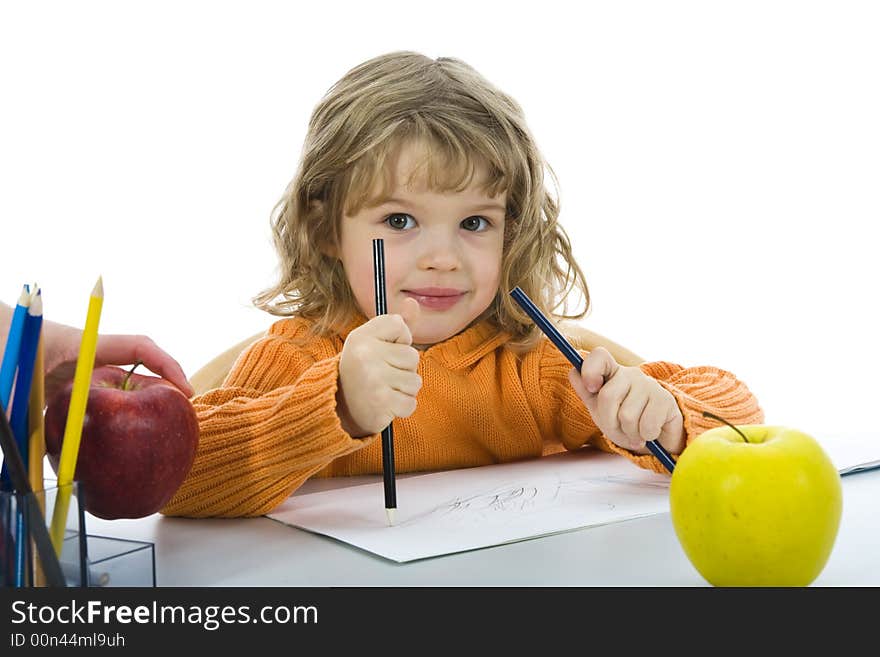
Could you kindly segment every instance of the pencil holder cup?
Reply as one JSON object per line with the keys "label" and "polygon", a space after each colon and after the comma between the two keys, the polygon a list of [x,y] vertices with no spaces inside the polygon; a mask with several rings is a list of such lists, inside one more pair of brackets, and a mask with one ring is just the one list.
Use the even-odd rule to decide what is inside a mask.
{"label": "pencil holder cup", "polygon": [[[47,554],[40,549],[41,545],[54,552],[61,569],[65,586],[78,587],[87,585],[88,579],[87,565],[88,561],[84,509],[81,498],[81,489],[77,481],[63,486],[53,485],[34,491],[32,496],[6,491],[0,493],[0,585],[6,587],[43,587],[52,585],[43,558]],[[38,520],[43,527],[34,526]]]}
{"label": "pencil holder cup", "polygon": [[90,587],[156,587],[155,551],[154,543],[121,538],[87,534],[88,550],[88,582]]}

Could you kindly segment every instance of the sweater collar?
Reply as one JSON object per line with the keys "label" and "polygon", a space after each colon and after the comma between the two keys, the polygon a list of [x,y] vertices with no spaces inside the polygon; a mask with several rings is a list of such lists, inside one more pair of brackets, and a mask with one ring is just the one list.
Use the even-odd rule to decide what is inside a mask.
{"label": "sweater collar", "polygon": [[[482,320],[466,328],[459,333],[442,342],[437,343],[420,352],[423,358],[429,357],[438,361],[450,369],[457,370],[468,368],[485,356],[510,340],[510,335],[494,327],[486,320]],[[343,329],[338,332],[340,338],[344,341],[352,330],[364,324],[367,320],[365,316],[360,313]]]}

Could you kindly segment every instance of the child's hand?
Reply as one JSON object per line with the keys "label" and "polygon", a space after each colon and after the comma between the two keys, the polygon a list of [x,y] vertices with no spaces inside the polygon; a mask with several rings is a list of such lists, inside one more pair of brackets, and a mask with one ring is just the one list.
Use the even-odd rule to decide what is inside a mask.
{"label": "child's hand", "polygon": [[656,440],[671,453],[678,454],[685,446],[685,436],[682,414],[673,396],[655,380],[642,372],[638,367],[620,366],[606,349],[597,347],[585,357],[580,376],[574,368],[568,374],[575,391],[585,404],[597,426],[608,439],[620,447],[639,454],[649,453],[644,443],[649,440]]}
{"label": "child's hand", "polygon": [[417,372],[420,354],[412,345],[412,336],[407,324],[416,318],[420,310],[418,302],[413,299],[406,299],[401,314],[382,315],[375,317],[351,332],[346,339],[341,353],[337,399],[337,411],[344,429],[353,437],[363,437],[379,432],[390,424],[395,417],[408,417],[416,410],[416,396],[423,382]]}

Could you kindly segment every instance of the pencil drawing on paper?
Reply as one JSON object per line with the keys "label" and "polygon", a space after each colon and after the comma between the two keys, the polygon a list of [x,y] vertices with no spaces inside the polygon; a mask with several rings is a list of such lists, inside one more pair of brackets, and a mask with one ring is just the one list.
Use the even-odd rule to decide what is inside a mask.
{"label": "pencil drawing on paper", "polygon": [[639,481],[625,476],[613,475],[601,477],[588,477],[572,479],[547,478],[539,482],[510,482],[471,495],[454,497],[401,522],[400,526],[413,526],[426,522],[439,522],[443,524],[465,525],[476,523],[506,524],[539,512],[543,513],[565,504],[579,504],[591,509],[613,511],[619,503],[643,493],[646,488],[667,488],[668,482],[661,481]]}

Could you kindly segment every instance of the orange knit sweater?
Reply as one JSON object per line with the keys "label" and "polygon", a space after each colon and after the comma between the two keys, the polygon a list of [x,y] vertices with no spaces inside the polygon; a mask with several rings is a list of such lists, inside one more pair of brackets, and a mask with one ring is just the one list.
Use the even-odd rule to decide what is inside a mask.
{"label": "orange knit sweater", "polygon": [[[342,428],[335,410],[339,359],[344,339],[357,323],[331,338],[310,338],[306,321],[295,318],[276,321],[266,334],[239,357],[222,386],[193,399],[200,426],[200,444],[188,477],[161,513],[193,517],[262,515],[274,509],[309,477],[382,473],[380,434],[360,439],[351,438]],[[395,462],[397,472],[437,470],[478,466],[539,456],[566,448],[573,451],[587,444],[625,456],[641,467],[666,472],[654,456],[630,454],[604,438],[566,378],[572,366],[546,337],[532,351],[519,356],[504,346],[509,337],[482,322],[422,352],[418,369],[423,382],[414,415],[394,420]],[[708,366],[686,368],[667,362],[644,363],[639,367],[673,394],[682,412],[688,442],[715,423],[702,417],[702,410],[709,410],[736,424],[763,422],[763,412],[747,387],[728,372]]]}

